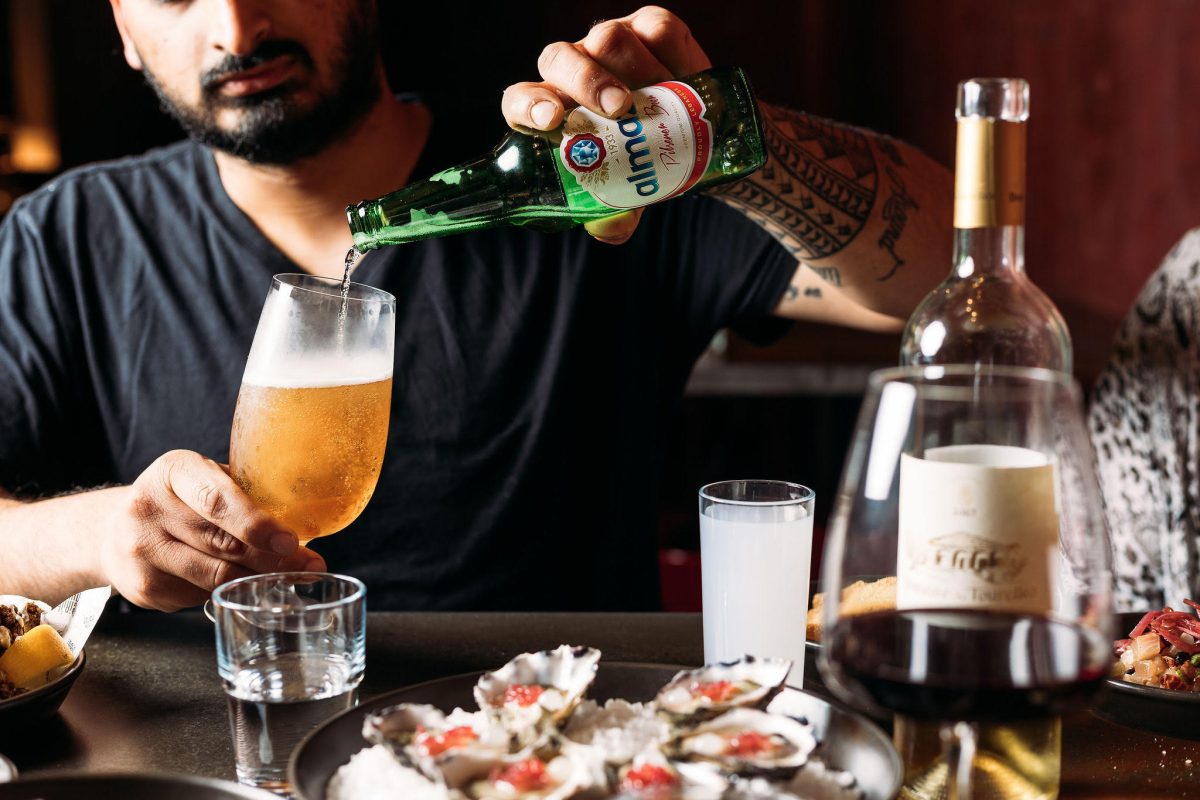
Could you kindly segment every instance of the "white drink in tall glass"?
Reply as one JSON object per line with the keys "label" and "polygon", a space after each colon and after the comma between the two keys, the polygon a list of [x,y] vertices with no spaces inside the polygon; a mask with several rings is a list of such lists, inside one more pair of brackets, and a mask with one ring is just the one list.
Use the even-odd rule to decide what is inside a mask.
{"label": "white drink in tall glass", "polygon": [[792,659],[793,666],[787,683],[800,687],[803,681],[806,621],[813,526],[812,513],[802,505],[719,504],[709,506],[700,514],[704,651],[706,663],[732,660],[748,654]]}

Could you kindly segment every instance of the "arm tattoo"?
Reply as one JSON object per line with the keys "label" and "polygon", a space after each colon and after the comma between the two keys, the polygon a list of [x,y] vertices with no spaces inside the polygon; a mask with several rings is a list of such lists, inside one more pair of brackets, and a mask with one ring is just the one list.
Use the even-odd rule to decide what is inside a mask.
{"label": "arm tattoo", "polygon": [[899,151],[896,145],[896,141],[891,136],[881,135],[876,140],[876,147],[882,152],[897,166],[905,166],[906,164]]}
{"label": "arm tattoo", "polygon": [[[800,287],[794,284],[788,286],[785,292],[784,299],[789,302],[797,300],[801,294]],[[808,286],[803,289],[803,296],[805,297],[818,299],[822,297],[822,293],[819,287]]]}
{"label": "arm tattoo", "polygon": [[828,283],[839,288],[843,285],[839,269],[832,267],[811,267],[816,274]]}
{"label": "arm tattoo", "polygon": [[741,210],[778,240],[801,261],[822,259],[837,253],[860,233],[870,214],[877,193],[877,164],[867,136],[861,131],[800,113],[763,105],[765,141],[771,157],[761,171],[747,179],[718,189],[721,200]]}
{"label": "arm tattoo", "polygon": [[879,247],[890,254],[894,262],[892,268],[876,280],[883,282],[891,278],[906,261],[897,255],[895,248],[907,223],[909,209],[915,210],[919,208],[915,200],[908,194],[904,183],[894,168],[888,167],[886,171],[891,184],[891,192],[882,209],[882,217],[889,224],[877,242]]}

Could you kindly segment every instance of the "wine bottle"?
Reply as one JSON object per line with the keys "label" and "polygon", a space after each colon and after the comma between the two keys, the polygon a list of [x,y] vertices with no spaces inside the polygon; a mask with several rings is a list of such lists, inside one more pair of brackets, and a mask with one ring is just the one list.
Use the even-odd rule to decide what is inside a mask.
{"label": "wine bottle", "polygon": [[554,231],[668,199],[693,190],[736,180],[760,168],[766,162],[761,119],[750,85],[740,68],[710,70],[634,91],[628,111],[613,120],[579,107],[569,111],[562,126],[552,132],[512,131],[489,153],[386,195],[346,208],[356,250],[362,252],[388,245],[510,224]]}
{"label": "wine bottle", "polygon": [[[996,634],[978,614],[1017,615],[1023,631],[1051,625],[1058,531],[1053,462],[1043,453],[981,440],[979,444],[943,448],[905,457],[901,470],[897,606],[910,616],[941,621],[951,639],[969,641]],[[1029,87],[1023,79],[989,78],[966,80],[958,85],[953,267],[948,277],[916,307],[902,336],[900,363],[913,366],[945,364],[1038,367],[1071,373],[1073,348],[1060,311],[1026,275],[1024,260],[1026,145]],[[953,725],[912,710],[894,716],[894,742],[905,766],[903,800],[940,800],[957,795],[959,776],[950,773],[952,747],[964,754],[971,766],[968,780],[974,800],[1057,798],[1061,751],[1061,721],[1053,708],[1014,719],[989,708]],[[1097,682],[1072,676],[1063,689]],[[967,676],[982,683],[987,676]],[[1042,690],[1043,701],[1055,693]],[[1022,705],[1009,697],[1008,706]]]}
{"label": "wine bottle", "polygon": [[1020,78],[986,78],[963,81],[958,85],[954,217],[954,256],[951,274],[918,305],[908,322],[902,338],[900,357],[901,365],[927,365],[955,363],[1041,367],[1068,372],[1072,370],[1072,348],[1067,328],[1056,306],[1026,275],[1024,259],[1026,142],[1029,101],[1028,83]]}

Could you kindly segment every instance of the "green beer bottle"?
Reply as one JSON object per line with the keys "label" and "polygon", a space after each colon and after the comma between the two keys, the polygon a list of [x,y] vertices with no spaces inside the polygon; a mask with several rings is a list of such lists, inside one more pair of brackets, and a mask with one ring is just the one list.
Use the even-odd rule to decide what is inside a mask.
{"label": "green beer bottle", "polygon": [[579,107],[568,112],[563,125],[551,132],[512,131],[485,156],[444,171],[380,198],[346,208],[356,250],[363,252],[384,246],[511,223],[552,232],[670,198],[693,189],[732,181],[748,175],[766,163],[761,122],[749,84],[740,68],[713,69],[634,91],[628,112],[614,121]]}

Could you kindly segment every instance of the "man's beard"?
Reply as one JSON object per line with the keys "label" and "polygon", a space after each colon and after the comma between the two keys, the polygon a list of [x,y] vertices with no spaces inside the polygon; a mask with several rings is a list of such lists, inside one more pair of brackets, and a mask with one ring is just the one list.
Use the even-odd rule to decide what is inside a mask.
{"label": "man's beard", "polygon": [[[301,67],[313,68],[312,57],[300,43],[290,40],[269,40],[245,56],[228,55],[221,63],[201,75],[201,100],[198,108],[189,107],[174,99],[147,68],[142,69],[146,80],[158,97],[162,109],[177,121],[192,140],[254,163],[277,165],[288,164],[317,153],[348,132],[371,109],[381,93],[381,83],[375,71],[379,49],[376,21],[367,1],[350,14],[343,29],[339,48],[331,66],[332,88],[308,108],[302,108],[289,96],[292,90],[288,82],[269,90],[242,97],[227,97],[219,93],[219,79],[252,68],[280,56],[292,56]],[[230,108],[242,109],[236,128],[223,129],[216,122],[217,111]]]}

